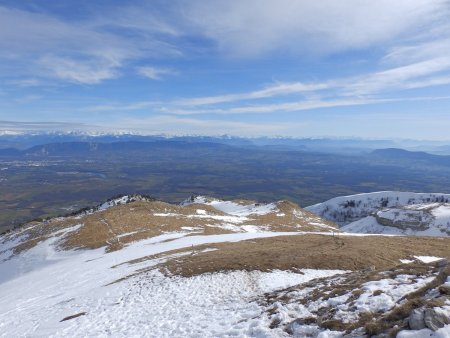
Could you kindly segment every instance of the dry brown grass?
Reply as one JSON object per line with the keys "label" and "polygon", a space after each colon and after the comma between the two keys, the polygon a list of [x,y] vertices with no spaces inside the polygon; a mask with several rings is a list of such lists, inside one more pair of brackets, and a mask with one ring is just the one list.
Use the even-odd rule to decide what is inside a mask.
{"label": "dry brown grass", "polygon": [[[82,215],[57,218],[42,222],[33,222],[6,235],[12,237],[23,230],[29,238],[16,248],[16,253],[30,248],[49,237],[54,232],[79,224],[83,225],[80,229],[61,238],[60,245],[63,249],[74,249],[87,248],[92,249],[103,247],[108,251],[118,250],[129,243],[170,232],[185,231],[183,227],[194,228],[196,233],[204,235],[229,233],[233,231],[219,227],[223,221],[197,214],[197,209],[201,210],[209,216],[228,216],[211,206],[202,204],[193,204],[185,206],[180,206],[158,201],[149,201],[141,200],[122,205],[118,205],[106,210]],[[310,222],[320,223],[334,227],[333,223],[323,220],[317,216],[303,210],[295,204],[287,201],[277,202],[278,211],[263,215],[250,215],[247,221],[235,225],[235,229],[247,225],[260,226],[269,231],[332,231],[328,228],[315,225]],[[238,204],[250,204],[254,201],[237,200]]]}
{"label": "dry brown grass", "polygon": [[374,296],[378,296],[382,294],[384,292],[381,290],[375,290],[372,295]]}
{"label": "dry brown grass", "polygon": [[[436,270],[440,270],[436,277],[430,282],[421,288],[405,296],[405,302],[397,306],[385,315],[381,316],[374,321],[365,325],[366,333],[370,335],[375,335],[387,332],[390,337],[395,337],[395,336],[399,329],[407,328],[407,324],[406,320],[414,309],[426,307],[430,308],[443,306],[445,304],[444,300],[439,298],[429,299],[424,298],[424,296],[429,290],[438,289],[448,278],[450,271],[450,265],[440,269],[437,265],[432,265],[432,272],[436,272]],[[420,270],[417,274],[421,273]]]}
{"label": "dry brown grass", "polygon": [[[362,286],[366,282],[388,278],[394,279],[403,274],[420,277],[437,275],[430,283],[405,297],[406,301],[386,314],[380,313],[361,313],[357,322],[345,323],[334,318],[336,309],[332,307],[323,307],[317,310],[315,321],[320,327],[340,331],[351,332],[356,329],[364,330],[369,336],[384,333],[394,337],[399,330],[405,327],[405,320],[413,309],[421,306],[432,307],[442,305],[442,300],[423,300],[423,295],[430,289],[438,288],[447,278],[449,268],[443,269],[439,263],[428,264],[417,262],[406,264],[399,264],[400,259],[417,255],[430,255],[450,258],[450,239],[445,239],[410,237],[393,237],[373,236],[363,237],[341,236],[338,243],[331,235],[302,235],[297,236],[256,239],[234,243],[222,243],[213,245],[218,251],[200,253],[195,256],[185,256],[160,264],[159,268],[172,274],[178,274],[186,277],[210,272],[234,270],[257,270],[264,271],[276,269],[293,270],[304,268],[357,270],[341,276],[338,282],[326,278],[318,279],[301,285],[301,289],[312,289],[299,299],[292,299],[290,293],[298,291],[300,285],[265,295],[265,304],[272,304],[276,302],[287,303],[297,302],[305,305],[318,300],[325,300],[352,292],[347,301],[351,309],[353,302],[363,293]],[[273,320],[271,327],[278,327],[281,323]],[[374,295],[381,294],[382,290],[377,290]]]}
{"label": "dry brown grass", "polygon": [[[450,267],[448,264],[447,266],[440,270],[440,271],[436,277],[430,282],[426,284],[426,285],[412,293],[411,293],[405,298],[409,300],[414,299],[421,297],[429,290],[435,288],[437,288],[443,284],[444,284],[448,277],[450,273]],[[436,265],[435,268],[437,268]]]}
{"label": "dry brown grass", "polygon": [[364,326],[366,334],[370,337],[378,335],[392,328],[389,323],[381,321],[368,321]]}
{"label": "dry brown grass", "polygon": [[[169,232],[182,231],[184,227],[199,227],[201,230],[208,227],[206,225],[212,221],[209,220],[193,218],[187,218],[184,216],[196,213],[196,209],[201,209],[194,205],[183,207],[162,202],[156,201],[148,202],[144,201],[140,201],[118,206],[85,217],[81,220],[84,225],[78,232],[67,238],[64,243],[64,248],[75,248],[79,247],[90,248],[95,248],[107,246],[108,251],[113,251],[118,249],[131,242],[160,235]],[[203,206],[202,210],[214,215],[219,215],[224,214],[208,206]],[[154,216],[161,213],[164,214],[174,214],[174,216]],[[216,233],[223,233],[222,229],[214,229]]]}
{"label": "dry brown grass", "polygon": [[450,296],[450,286],[446,285],[441,285],[439,288],[439,290],[440,294],[445,295],[446,295]]}
{"label": "dry brown grass", "polygon": [[405,264],[399,266],[399,259],[415,255],[429,255],[450,258],[450,238],[396,237],[373,236],[365,237],[341,236],[338,243],[332,236],[326,235],[309,235],[286,236],[267,238],[255,239],[233,243],[220,243],[211,246],[220,250],[202,253],[193,257],[183,257],[175,264],[169,261],[162,266],[172,273],[188,276],[217,271],[236,270],[257,270],[264,271],[276,269],[289,270],[302,268],[323,269],[359,270],[374,267],[378,270],[387,270],[396,267],[395,271],[388,272],[393,276],[417,268],[413,265]]}
{"label": "dry brown grass", "polygon": [[[437,290],[442,283],[447,279],[449,268],[444,268],[438,263],[428,264],[416,262],[411,264],[407,269],[404,264],[386,271],[381,270],[377,271],[366,270],[356,271],[332,278],[324,278],[318,279],[282,290],[275,291],[266,295],[264,304],[268,306],[278,302],[285,304],[299,303],[306,306],[317,301],[323,302],[329,298],[351,293],[351,295],[345,302],[348,306],[348,310],[352,311],[353,303],[363,292],[362,288],[365,282],[388,278],[394,278],[408,271],[410,276],[420,276],[424,277],[435,276],[432,281],[423,287],[405,296],[403,301],[399,300],[398,305],[386,313],[378,313],[366,312],[360,313],[357,320],[352,322],[344,322],[335,318],[336,308],[332,306],[323,306],[312,312],[315,323],[322,328],[355,334],[355,332],[363,336],[364,332],[369,336],[382,334],[388,337],[395,337],[399,330],[407,328],[407,319],[413,309],[428,307],[428,308],[444,306],[446,297],[430,298],[424,297],[431,290]],[[304,319],[300,318],[293,321],[301,323]],[[380,294],[382,290],[376,290],[373,295]]]}
{"label": "dry brown grass", "polygon": [[342,321],[338,320],[331,319],[326,321],[320,322],[320,326],[325,329],[328,329],[334,331],[346,331],[349,325],[350,324],[343,323]]}

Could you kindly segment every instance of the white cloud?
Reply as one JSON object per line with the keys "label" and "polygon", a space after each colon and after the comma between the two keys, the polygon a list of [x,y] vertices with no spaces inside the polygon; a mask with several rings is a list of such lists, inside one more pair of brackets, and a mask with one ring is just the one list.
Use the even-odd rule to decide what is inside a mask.
{"label": "white cloud", "polygon": [[[121,7],[109,6],[99,16],[93,11],[67,21],[55,15],[0,7],[0,76],[7,76],[13,85],[26,87],[63,81],[79,84],[97,84],[129,74],[142,76],[156,81],[178,73],[166,63],[168,57],[186,57],[186,74],[192,76],[205,63],[206,73],[212,66],[215,72],[223,65],[225,71],[232,73],[235,60],[225,58],[216,63],[218,56],[231,56],[245,60],[237,60],[238,68],[247,65],[256,69],[268,63],[253,63],[254,59],[272,58],[272,52],[282,56],[288,55],[290,66],[297,57],[302,59],[297,65],[306,66],[311,55],[318,57],[351,50],[366,49],[372,53],[350,54],[344,55],[354,58],[367,58],[368,64],[344,72],[318,73],[320,80],[307,82],[296,71],[303,67],[294,67],[289,77],[298,81],[267,83],[242,92],[230,90],[230,82],[226,82],[220,96],[203,92],[197,96],[173,99],[162,102],[151,101],[151,95],[130,103],[118,101],[92,106],[92,101],[70,104],[91,105],[83,108],[66,107],[70,111],[88,119],[89,112],[112,112],[103,116],[122,118],[117,122],[110,122],[114,128],[130,128],[155,132],[211,134],[261,135],[288,134],[295,128],[304,128],[305,124],[292,122],[295,112],[324,108],[359,106],[410,100],[443,100],[449,97],[409,97],[403,92],[412,89],[450,84],[450,42],[449,5],[448,0],[378,0],[315,1],[309,0],[245,0],[239,1],[217,0],[174,0],[170,6],[149,5],[133,2]],[[291,121],[284,123],[261,123],[257,114],[275,114],[291,112]],[[144,118],[127,119],[126,115],[141,116],[147,109],[149,114],[159,113],[167,115]],[[273,76],[279,78],[279,68],[277,64]],[[325,61],[340,64],[333,56]],[[253,119],[252,123],[233,120],[238,119]],[[338,73],[345,73],[349,76],[334,77]],[[192,86],[188,91],[193,92],[200,87]],[[34,99],[23,94],[21,99]],[[103,114],[94,114],[100,120]],[[164,92],[161,97],[171,96]]]}
{"label": "white cloud", "polygon": [[[439,85],[440,83],[433,80],[435,76],[443,72],[450,71],[450,56],[441,56],[431,59],[402,66],[349,79],[342,82],[342,88],[346,95],[370,95],[394,90],[395,91],[411,88],[415,88]],[[410,86],[413,80],[416,86]]]}
{"label": "white cloud", "polygon": [[310,0],[299,1],[285,0],[257,0],[235,1],[211,0],[212,1],[190,0],[185,2],[186,17],[190,24],[198,28],[198,32],[216,41],[223,52],[237,56],[253,56],[268,52],[289,51],[299,54],[323,52],[327,53],[352,49],[366,48],[388,43],[396,39],[419,32],[439,19],[448,12],[448,2],[444,0],[431,1],[427,0],[377,0],[349,0],[345,1],[325,0],[320,1]]}
{"label": "white cloud", "polygon": [[409,81],[406,85],[405,83],[405,88],[410,89],[422,88],[427,87],[437,86],[441,86],[450,84],[450,74],[447,74],[443,76],[437,76],[422,80],[416,81]]}
{"label": "white cloud", "polygon": [[[173,35],[168,26],[164,27],[162,21],[158,24],[152,25],[156,20],[147,20],[147,27],[143,22],[135,27],[127,26],[126,19],[131,26],[132,18],[124,16],[119,21],[113,11],[100,17],[89,17],[84,20],[63,20],[48,14],[8,8],[0,6],[0,59],[9,66],[2,67],[0,76],[28,77],[37,77],[42,78],[49,77],[82,84],[94,84],[117,77],[124,66],[130,61],[155,56],[179,55],[178,49],[164,39],[166,35]],[[133,35],[122,34],[128,29],[134,29]],[[129,12],[123,7],[124,15]],[[121,12],[117,8],[117,14]]]}
{"label": "white cloud", "polygon": [[[387,70],[349,78],[331,79],[326,82],[305,84],[297,82],[289,83],[277,83],[259,90],[248,92],[227,94],[227,95],[201,97],[176,100],[174,107],[165,107],[164,111],[182,115],[214,113],[219,114],[266,113],[282,111],[297,111],[320,108],[371,104],[390,101],[392,96],[382,97],[375,97],[379,94],[391,94],[410,89],[446,85],[450,83],[450,75],[444,72],[450,72],[450,57],[441,57],[433,59],[404,66],[393,68]],[[280,96],[304,94],[310,92],[315,99],[303,99],[292,102],[284,102],[280,103],[244,105],[239,102],[269,98],[276,98]],[[226,109],[213,106],[222,103],[240,104]],[[195,108],[202,105],[210,105],[210,107],[201,109]]]}
{"label": "white cloud", "polygon": [[30,122],[24,121],[6,121],[0,120],[0,132],[11,131],[9,132],[26,133],[32,132],[53,131],[64,131],[68,132],[72,131],[77,130],[83,131],[92,130],[96,128],[95,126],[91,126],[83,123],[62,122],[34,121]]}
{"label": "white cloud", "polygon": [[118,76],[117,68],[120,66],[120,61],[110,60],[102,58],[87,61],[48,55],[43,57],[39,61],[39,63],[43,69],[45,69],[47,74],[51,74],[60,79],[81,84],[96,84],[108,79],[112,79]]}
{"label": "white cloud", "polygon": [[111,103],[84,107],[80,109],[80,111],[89,112],[94,112],[115,111],[119,112],[124,111],[133,111],[140,110],[161,104],[161,102],[155,101],[142,101],[138,102],[134,102],[125,104],[115,103]]}
{"label": "white cloud", "polygon": [[138,75],[139,74],[144,77],[154,80],[161,80],[164,76],[169,75],[173,75],[177,73],[174,70],[166,68],[161,68],[150,66],[145,66],[137,68]]}
{"label": "white cloud", "polygon": [[222,115],[245,114],[265,114],[283,112],[294,112],[317,109],[324,108],[340,107],[375,104],[380,103],[405,100],[401,98],[397,99],[369,98],[337,98],[339,99],[326,100],[318,99],[268,104],[246,105],[239,105],[229,108],[207,108],[201,109],[169,107],[163,107],[159,109],[161,112],[179,115],[215,114]]}
{"label": "white cloud", "polygon": [[290,83],[282,83],[280,82],[273,85],[267,86],[265,88],[246,93],[222,95],[218,96],[201,97],[188,99],[179,100],[177,103],[184,105],[188,105],[197,106],[238,101],[259,99],[268,98],[276,96],[317,91],[329,88],[329,85],[325,83],[307,84],[298,82]]}
{"label": "white cloud", "polygon": [[[176,0],[169,6],[148,5],[134,2],[120,6],[109,6],[98,16],[93,10],[81,19],[63,20],[54,15],[15,9],[0,6],[0,59],[9,65],[0,70],[14,76],[41,77],[47,76],[71,82],[93,84],[114,78],[125,72],[125,67],[134,68],[133,62],[168,56],[182,56],[198,46],[189,42],[191,38],[206,37],[215,42],[223,55],[257,57],[273,52],[302,54],[330,53],[355,49],[381,46],[392,48],[386,60],[397,60],[408,54],[424,54],[423,50],[441,50],[441,54],[449,51],[450,43],[443,39],[436,45],[429,41],[430,34],[434,38],[447,34],[448,30],[437,29],[436,24],[448,17],[448,2],[444,0],[398,0],[393,2],[389,0],[359,0],[335,1],[249,0],[237,1],[215,0]],[[296,89],[279,86],[248,93],[250,99],[269,97],[283,93],[311,91],[306,84],[298,82]],[[138,74],[153,79],[159,79],[174,72],[169,68],[148,66],[138,68]],[[189,104],[211,104],[246,99],[231,94],[184,103]],[[415,36],[429,43],[428,48],[414,49],[414,53],[410,53],[412,46],[394,47],[411,36]],[[429,34],[419,34],[421,30],[429,31]]]}

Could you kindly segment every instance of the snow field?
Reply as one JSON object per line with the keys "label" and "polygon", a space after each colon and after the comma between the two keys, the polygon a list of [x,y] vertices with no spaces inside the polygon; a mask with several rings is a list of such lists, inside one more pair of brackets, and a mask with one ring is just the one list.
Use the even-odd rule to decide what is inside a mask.
{"label": "snow field", "polygon": [[[0,264],[2,271],[11,269],[11,273],[2,282],[0,288],[0,337],[23,336],[68,337],[87,336],[110,336],[121,337],[140,336],[157,337],[192,336],[246,336],[271,337],[274,333],[268,327],[268,317],[262,313],[264,309],[256,300],[265,292],[304,282],[314,278],[334,275],[340,271],[303,270],[304,274],[283,271],[263,272],[247,272],[243,271],[209,274],[188,278],[163,276],[157,270],[150,270],[116,283],[109,284],[142,269],[149,269],[163,259],[145,260],[135,264],[125,263],[131,260],[193,245],[295,234],[291,233],[248,233],[202,236],[189,236],[185,233],[175,233],[163,235],[134,243],[118,251],[105,253],[103,249],[63,252],[55,250],[56,236],[40,243],[33,249]],[[63,318],[86,311],[86,315],[62,322]],[[24,263],[28,264],[25,270],[13,270],[11,266],[19,266]]]}

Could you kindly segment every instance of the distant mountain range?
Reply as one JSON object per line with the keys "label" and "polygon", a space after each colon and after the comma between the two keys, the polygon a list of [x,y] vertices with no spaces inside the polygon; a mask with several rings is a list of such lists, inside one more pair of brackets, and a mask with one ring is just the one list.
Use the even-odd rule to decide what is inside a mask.
{"label": "distant mountain range", "polygon": [[403,140],[370,140],[351,138],[303,138],[281,137],[260,137],[248,138],[225,135],[221,136],[200,136],[192,135],[182,136],[160,135],[138,135],[122,133],[78,133],[74,132],[66,133],[5,133],[0,132],[0,149],[8,148],[25,149],[40,145],[55,143],[80,142],[108,143],[117,142],[136,142],[175,141],[200,143],[200,142],[224,144],[244,147],[254,147],[262,146],[277,149],[346,154],[356,154],[367,153],[375,149],[394,148],[400,148],[412,151],[423,151],[443,155],[450,155],[450,142]]}
{"label": "distant mountain range", "polygon": [[[65,136],[52,136],[29,141],[23,140],[15,144],[11,142],[10,146],[6,146],[8,142],[1,142],[0,136],[0,156],[23,155],[40,155],[63,156],[69,153],[84,154],[90,153],[130,151],[138,151],[158,147],[195,147],[224,149],[228,146],[251,149],[277,150],[288,151],[344,153],[356,155],[369,155],[386,159],[402,159],[427,160],[436,162],[449,163],[447,158],[441,155],[431,154],[424,151],[412,151],[399,148],[386,147],[393,142],[387,141],[369,141],[359,142],[347,140],[315,140],[273,139],[265,138],[253,139],[198,137],[176,137],[172,138],[154,137],[126,136],[119,137],[107,136],[72,140]],[[23,148],[28,142],[33,145]],[[359,143],[359,147],[354,144]]]}
{"label": "distant mountain range", "polygon": [[144,153],[150,150],[179,149],[177,150],[187,149],[191,150],[200,149],[214,149],[219,150],[231,147],[224,144],[204,142],[168,141],[162,140],[157,140],[152,142],[129,141],[105,143],[95,142],[73,142],[53,143],[34,146],[30,148],[22,150],[18,150],[13,148],[0,149],[0,156],[40,156],[65,156],[69,157],[74,156],[88,156],[93,155],[98,156],[110,154],[124,155],[134,153]]}
{"label": "distant mountain range", "polygon": [[[267,145],[261,146],[251,145],[247,143],[239,144],[231,142],[227,143],[222,143],[212,142],[208,139],[202,139],[201,141],[189,139],[184,140],[180,139],[165,140],[141,141],[99,142],[99,140],[86,142],[77,141],[69,142],[59,142],[40,145],[36,145],[26,149],[8,148],[0,148],[0,156],[34,157],[47,157],[55,156],[64,157],[85,156],[89,157],[94,156],[98,157],[114,155],[118,156],[145,155],[150,152],[169,151],[175,151],[179,152],[185,150],[191,152],[195,151],[218,152],[218,151],[243,153],[267,151],[281,151],[286,152],[293,151],[303,153],[314,154],[314,152],[307,150],[303,147],[294,148],[285,146]],[[441,166],[450,167],[450,156],[438,155],[431,154],[421,151],[410,151],[397,148],[374,149],[369,152],[349,155],[344,155],[364,160],[371,161],[375,163],[380,160],[386,163],[391,163],[399,166],[402,162],[416,166],[429,164],[435,166]],[[319,150],[316,154],[322,154]]]}
{"label": "distant mountain range", "polygon": [[385,149],[379,149],[375,150],[370,154],[376,157],[381,157],[385,159],[389,158],[394,160],[405,159],[410,160],[425,161],[432,162],[436,164],[446,165],[450,165],[450,156],[446,156],[431,154],[421,151],[408,151],[403,149],[391,148]]}

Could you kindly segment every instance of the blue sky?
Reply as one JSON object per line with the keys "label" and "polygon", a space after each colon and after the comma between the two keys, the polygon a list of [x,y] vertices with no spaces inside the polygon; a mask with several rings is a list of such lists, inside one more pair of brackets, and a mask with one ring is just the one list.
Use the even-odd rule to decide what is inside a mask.
{"label": "blue sky", "polygon": [[230,0],[116,1],[112,0],[0,1],[0,131],[15,131],[27,129],[28,122],[42,122],[41,128],[52,130],[129,131],[147,134],[189,134],[259,136],[398,138],[450,140],[450,3],[446,0],[378,0],[315,1],[276,0]]}

